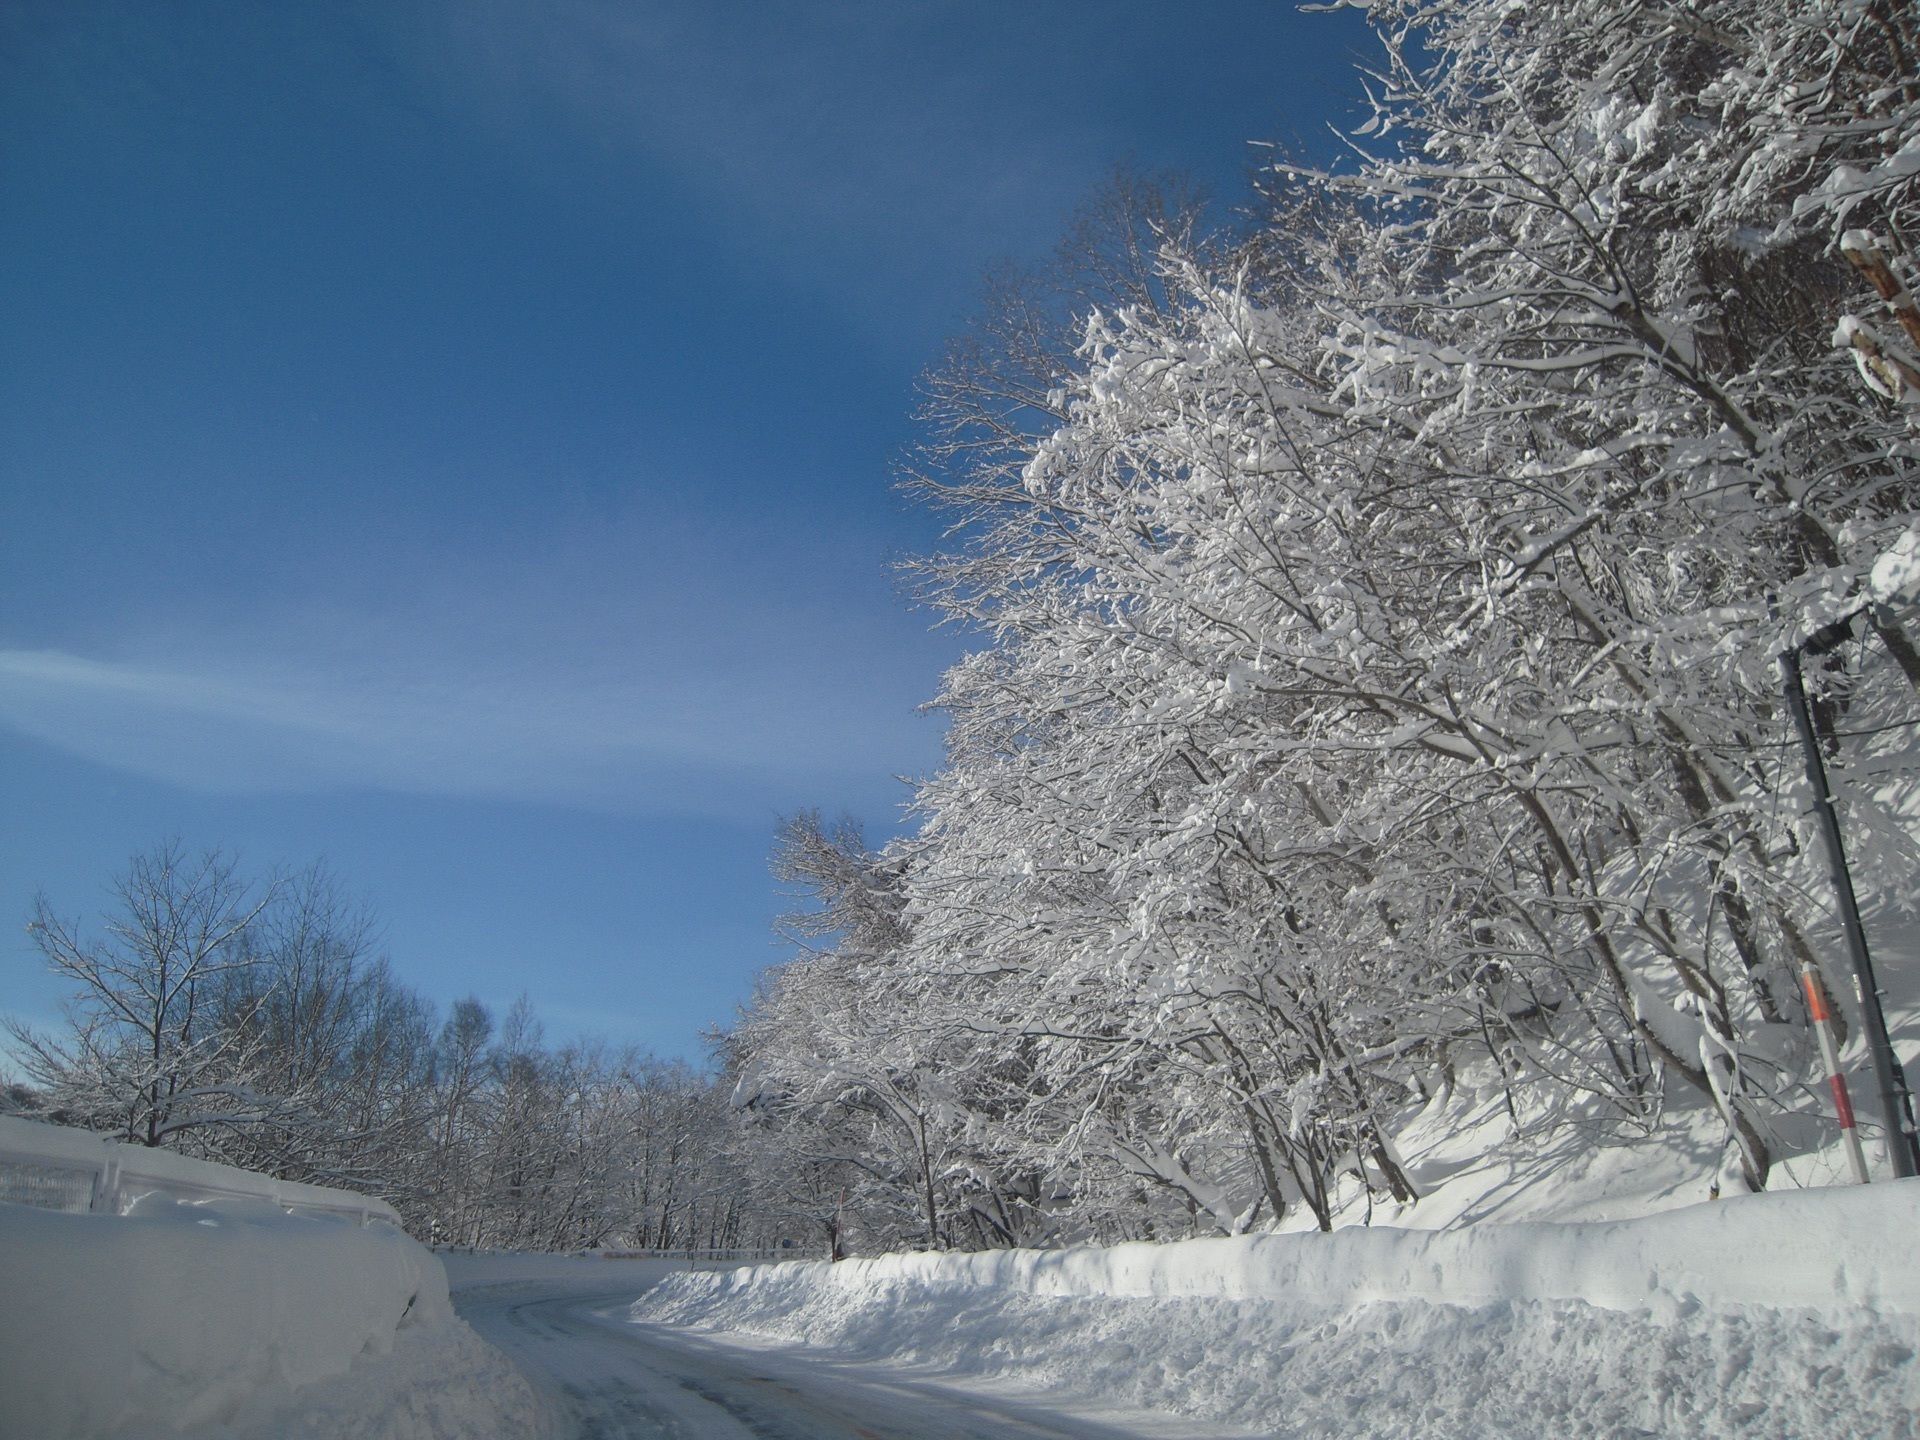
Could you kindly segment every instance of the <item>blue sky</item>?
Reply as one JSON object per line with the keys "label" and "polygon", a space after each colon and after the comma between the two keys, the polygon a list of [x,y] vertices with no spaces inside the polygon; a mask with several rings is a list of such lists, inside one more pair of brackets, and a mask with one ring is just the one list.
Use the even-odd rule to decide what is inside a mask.
{"label": "blue sky", "polygon": [[36,890],[69,916],[96,914],[111,873],[163,836],[236,851],[254,873],[324,857],[377,912],[398,974],[441,1005],[470,991],[501,1007],[525,990],[556,1036],[587,1031],[693,1058],[778,954],[768,925],[783,903],[765,869],[775,819],[803,805],[852,813],[889,834],[910,776],[938,763],[939,720],[916,711],[962,643],[899,600],[891,562],[935,544],[940,523],[891,491],[889,461],[910,438],[914,378],[967,322],[988,264],[1041,259],[1115,165],[1181,168],[1235,198],[1261,138],[1324,148],[1327,127],[1353,117],[1358,25],[1276,4],[607,3],[603,0],[367,0],[363,3],[11,0],[0,22],[0,795],[0,1008],[44,1019],[59,998],[21,928]]}

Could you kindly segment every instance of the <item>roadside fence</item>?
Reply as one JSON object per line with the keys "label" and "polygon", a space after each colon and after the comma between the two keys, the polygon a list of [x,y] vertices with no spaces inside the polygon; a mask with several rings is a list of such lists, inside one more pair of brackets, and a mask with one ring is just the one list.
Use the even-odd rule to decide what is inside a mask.
{"label": "roadside fence", "polygon": [[657,1260],[683,1263],[689,1269],[726,1269],[754,1265],[826,1259],[826,1250],[815,1247],[785,1246],[780,1247],[726,1248],[685,1247],[596,1251],[606,1260]]}

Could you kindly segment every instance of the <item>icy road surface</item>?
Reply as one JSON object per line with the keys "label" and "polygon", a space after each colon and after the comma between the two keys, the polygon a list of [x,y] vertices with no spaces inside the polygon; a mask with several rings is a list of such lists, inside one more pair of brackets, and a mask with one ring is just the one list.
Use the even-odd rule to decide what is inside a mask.
{"label": "icy road surface", "polygon": [[1043,1394],[932,1380],[907,1370],[836,1362],[800,1347],[630,1323],[625,1313],[641,1286],[584,1294],[578,1284],[532,1280],[467,1288],[456,1292],[455,1305],[462,1317],[515,1363],[558,1419],[557,1435],[573,1440],[859,1440],[1227,1440],[1250,1433],[1137,1412],[1100,1412],[1055,1406]]}

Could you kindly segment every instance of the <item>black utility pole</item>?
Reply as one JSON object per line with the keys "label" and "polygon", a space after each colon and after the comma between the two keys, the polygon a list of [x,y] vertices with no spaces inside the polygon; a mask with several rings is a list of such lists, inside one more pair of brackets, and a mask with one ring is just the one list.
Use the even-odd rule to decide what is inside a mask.
{"label": "black utility pole", "polygon": [[1920,1174],[1920,1152],[1916,1146],[1911,1098],[1904,1073],[1892,1050],[1824,764],[1807,705],[1802,676],[1800,649],[1798,644],[1779,655],[1786,702],[1797,728],[1823,837],[1845,937],[1858,984],[1867,1044],[1877,1089],[1889,1156],[1895,1177],[1904,1178]]}

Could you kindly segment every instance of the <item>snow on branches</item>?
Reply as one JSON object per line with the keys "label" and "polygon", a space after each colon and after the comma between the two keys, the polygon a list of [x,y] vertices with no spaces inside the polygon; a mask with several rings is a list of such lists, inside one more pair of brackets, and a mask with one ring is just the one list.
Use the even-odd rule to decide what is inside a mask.
{"label": "snow on branches", "polygon": [[[1773,1165],[1772,1118],[1803,1101],[1810,1045],[1796,979],[1821,920],[1798,883],[1793,807],[1781,807],[1775,654],[1818,622],[1865,613],[1859,660],[1829,648],[1819,680],[1826,724],[1912,702],[1920,658],[1899,614],[1919,494],[1906,352],[1920,137],[1920,21],[1889,3],[1379,0],[1365,5],[1385,44],[1368,152],[1336,171],[1275,168],[1259,223],[1229,238],[1139,207],[1126,212],[1133,273],[1098,267],[1052,347],[1029,340],[937,375],[919,487],[956,507],[964,546],[917,566],[927,599],[989,639],[945,678],[949,759],[917,792],[918,833],[854,869],[885,878],[884,927],[849,918],[840,946],[779,976],[736,1037],[744,1058],[785,1057],[796,1125],[867,1107],[916,1145],[859,1160],[906,1187],[893,1240],[994,1244],[1045,1228],[1114,1235],[1269,1225],[1301,1205],[1328,1227],[1341,1187],[1406,1203],[1417,1191],[1393,1145],[1398,1117],[1469,1070],[1502,1086],[1516,1128],[1579,1111],[1603,1133],[1653,1132],[1675,1086],[1721,1117],[1728,1170],[1760,1189]],[[1873,292],[1893,328],[1859,319]],[[1032,1224],[983,1227],[1020,1204]]]}

